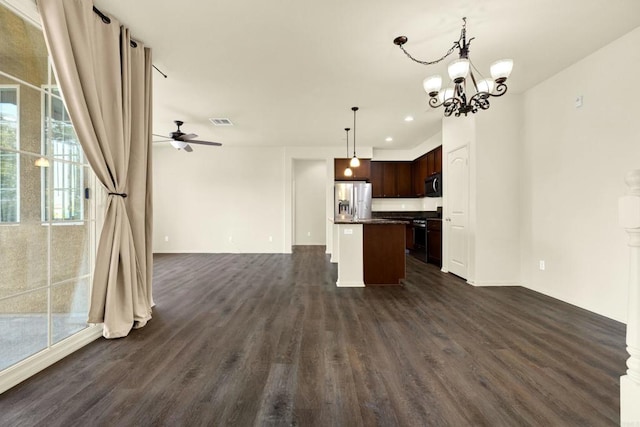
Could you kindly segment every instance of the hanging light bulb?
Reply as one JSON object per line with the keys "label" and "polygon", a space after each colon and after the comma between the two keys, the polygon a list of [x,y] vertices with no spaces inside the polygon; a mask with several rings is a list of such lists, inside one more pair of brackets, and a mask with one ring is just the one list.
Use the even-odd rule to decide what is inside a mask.
{"label": "hanging light bulb", "polygon": [[[352,171],[349,166],[344,170],[344,176],[349,177],[350,177],[353,175]],[[351,128],[345,128],[346,133],[347,147],[347,159],[349,156],[349,152],[348,133],[350,129]]]}
{"label": "hanging light bulb", "polygon": [[48,167],[50,166],[49,162],[46,158],[42,157],[41,157],[36,160],[35,161],[35,166],[40,167]]}
{"label": "hanging light bulb", "polygon": [[354,146],[353,157],[351,158],[350,165],[352,167],[358,167],[360,166],[360,162],[356,155],[356,112],[358,109],[358,107],[352,107],[352,111],[354,112],[354,129],[353,127],[354,133]]}

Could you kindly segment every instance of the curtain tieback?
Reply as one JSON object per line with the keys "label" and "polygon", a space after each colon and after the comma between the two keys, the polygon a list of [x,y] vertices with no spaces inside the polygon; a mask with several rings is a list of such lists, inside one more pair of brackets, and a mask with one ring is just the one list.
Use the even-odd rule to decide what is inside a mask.
{"label": "curtain tieback", "polygon": [[127,197],[127,194],[125,193],[117,193],[112,192],[108,193],[108,195],[112,195],[119,196],[125,198]]}

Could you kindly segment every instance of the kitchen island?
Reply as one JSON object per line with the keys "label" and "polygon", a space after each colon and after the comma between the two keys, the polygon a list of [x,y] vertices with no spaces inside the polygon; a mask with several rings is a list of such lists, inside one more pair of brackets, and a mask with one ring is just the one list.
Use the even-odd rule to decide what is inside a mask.
{"label": "kitchen island", "polygon": [[405,228],[408,222],[400,220],[374,219],[347,220],[335,219],[333,229],[333,248],[331,262],[338,262],[338,277],[336,285],[340,287],[358,287],[378,285],[400,285],[405,276]]}

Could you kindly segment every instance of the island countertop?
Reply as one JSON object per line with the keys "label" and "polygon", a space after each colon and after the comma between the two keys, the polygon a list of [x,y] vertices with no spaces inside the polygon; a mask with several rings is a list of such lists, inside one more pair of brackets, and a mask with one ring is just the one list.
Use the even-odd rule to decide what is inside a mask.
{"label": "island countertop", "polygon": [[400,224],[405,225],[410,224],[410,221],[404,220],[391,219],[373,218],[368,219],[354,219],[356,220],[348,219],[334,219],[332,223],[341,225],[350,224],[373,225],[391,225]]}

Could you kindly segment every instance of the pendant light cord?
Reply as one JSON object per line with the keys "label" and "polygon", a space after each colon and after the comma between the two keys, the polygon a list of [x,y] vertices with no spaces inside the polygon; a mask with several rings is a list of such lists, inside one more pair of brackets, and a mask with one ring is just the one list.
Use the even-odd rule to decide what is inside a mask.
{"label": "pendant light cord", "polygon": [[353,132],[354,138],[354,155],[352,156],[356,157],[356,112],[358,109],[358,107],[352,107],[352,110],[354,114],[354,128],[353,126],[354,134]]}
{"label": "pendant light cord", "polygon": [[349,149],[348,144],[349,146],[348,137],[348,133],[350,129],[351,128],[345,128],[347,141],[347,158],[349,158]]}

